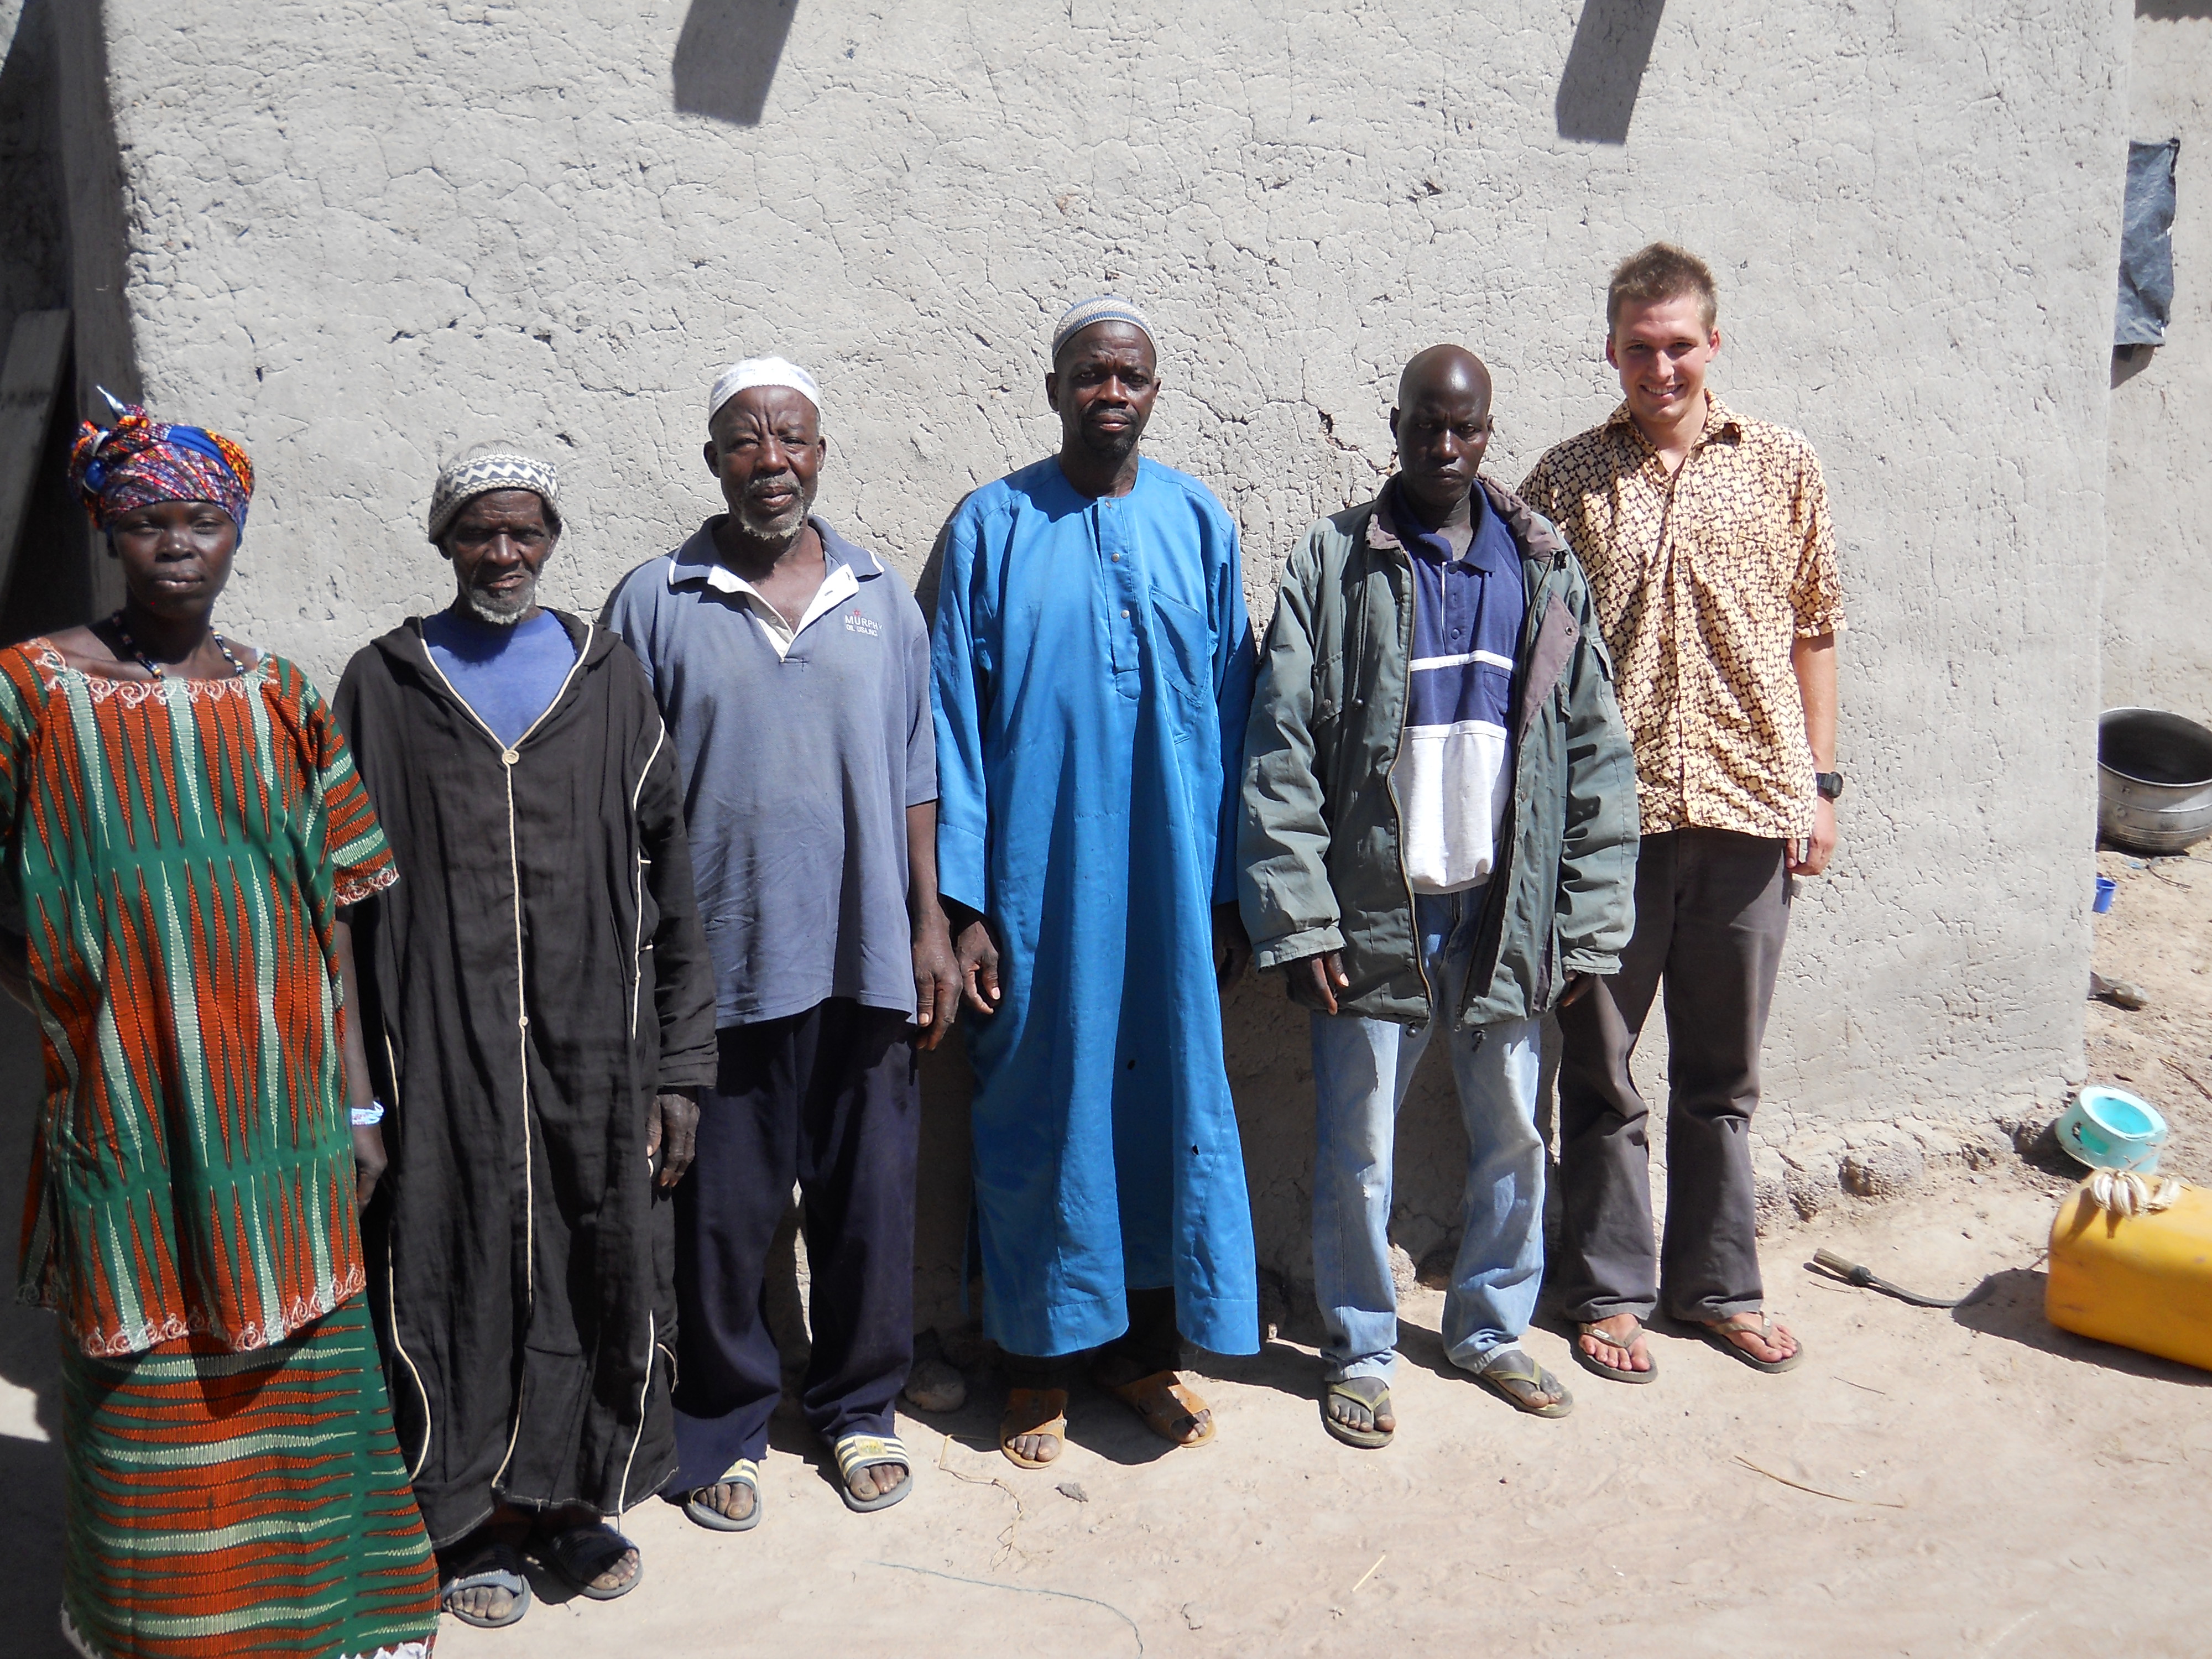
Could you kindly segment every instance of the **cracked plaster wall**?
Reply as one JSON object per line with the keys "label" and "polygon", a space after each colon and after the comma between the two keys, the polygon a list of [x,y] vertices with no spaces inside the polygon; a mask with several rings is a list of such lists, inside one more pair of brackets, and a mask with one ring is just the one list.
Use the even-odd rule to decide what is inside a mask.
{"label": "cracked plaster wall", "polygon": [[[1603,416],[1617,394],[1597,353],[1608,263],[1661,234],[1705,252],[1724,282],[1719,386],[1735,405],[1808,432],[1827,464],[1853,623],[1843,652],[1844,848],[1834,875],[1801,894],[1769,1048],[1765,1139],[1826,1146],[1851,1124],[1985,1121],[2050,1101],[2080,1066],[2089,855],[2106,423],[2129,28],[2126,5],[1676,2],[1665,9],[1625,146],[1557,137],[1553,103],[1579,9],[1567,0],[1458,7],[1104,4],[988,9],[927,0],[798,7],[757,126],[675,112],[671,64],[684,10],[673,3],[106,0],[100,33],[124,181],[129,339],[154,405],[238,434],[264,479],[225,622],[331,678],[359,642],[449,591],[418,529],[435,465],[464,442],[513,435],[558,456],[571,496],[554,599],[589,611],[619,571],[674,543],[714,504],[698,454],[704,386],[730,356],[781,349],[822,376],[833,449],[822,508],[914,575],[958,495],[1048,448],[1042,336],[1066,302],[1109,285],[1141,296],[1161,325],[1166,383],[1149,448],[1212,483],[1242,523],[1254,615],[1265,623],[1281,561],[1311,517],[1371,493],[1388,467],[1390,384],[1411,349],[1454,337],[1484,352],[1498,380],[1492,471],[1514,483],[1546,445]],[[1310,1109],[1303,1015],[1249,982],[1226,1010],[1264,1261],[1302,1279]],[[966,1194],[958,1068],[933,1068],[922,1230],[924,1316],[949,1307]],[[1407,1107],[1400,1237],[1418,1258],[1449,1231],[1461,1140],[1438,1067]]]}

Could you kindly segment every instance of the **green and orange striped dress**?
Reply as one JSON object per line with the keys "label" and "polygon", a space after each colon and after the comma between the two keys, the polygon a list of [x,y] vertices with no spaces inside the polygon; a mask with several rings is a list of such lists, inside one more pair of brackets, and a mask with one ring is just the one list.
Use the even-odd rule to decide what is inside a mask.
{"label": "green and orange striped dress", "polygon": [[362,1294],[365,1279],[340,1042],[343,1019],[335,936],[338,910],[392,881],[392,859],[338,728],[301,672],[276,657],[227,680],[127,682],[80,672],[43,639],[0,651],[0,823],[6,836],[0,919],[25,937],[34,1008],[43,1029],[46,1079],[22,1243],[21,1291],[63,1319],[68,1510],[63,1619],[75,1644],[100,1659],[187,1659],[247,1654],[290,1659],[427,1654],[436,1617],[436,1573],[399,1455]]}

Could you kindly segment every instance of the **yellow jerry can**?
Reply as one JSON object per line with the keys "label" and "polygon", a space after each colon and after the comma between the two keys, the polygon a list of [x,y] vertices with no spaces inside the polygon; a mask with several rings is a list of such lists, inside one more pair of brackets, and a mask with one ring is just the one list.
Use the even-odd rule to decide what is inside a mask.
{"label": "yellow jerry can", "polygon": [[2146,1213],[2120,1215],[2100,1206],[2086,1181],[2060,1206],[2050,1238],[2045,1316],[2063,1329],[2212,1370],[2212,1188],[2186,1188],[2169,1207]]}

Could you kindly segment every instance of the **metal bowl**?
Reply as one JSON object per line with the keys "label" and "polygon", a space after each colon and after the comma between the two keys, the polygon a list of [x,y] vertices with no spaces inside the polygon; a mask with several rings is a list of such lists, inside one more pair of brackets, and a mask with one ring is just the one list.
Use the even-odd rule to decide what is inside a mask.
{"label": "metal bowl", "polygon": [[2179,854],[2212,833],[2212,731],[2181,715],[2154,709],[2131,708],[2106,710],[2100,717],[2099,732],[2100,832],[2108,843],[2157,855]]}

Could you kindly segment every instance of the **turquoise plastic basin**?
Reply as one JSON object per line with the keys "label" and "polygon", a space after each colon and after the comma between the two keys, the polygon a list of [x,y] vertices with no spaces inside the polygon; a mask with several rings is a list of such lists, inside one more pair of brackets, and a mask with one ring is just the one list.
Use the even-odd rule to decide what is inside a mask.
{"label": "turquoise plastic basin", "polygon": [[2167,1124],[2154,1107],[2139,1097],[2121,1090],[2095,1085],[2083,1088],[2055,1123],[2053,1131],[2061,1146],[2077,1161],[2092,1169],[2120,1170],[2148,1175],[2157,1171],[2160,1152],[2168,1135]]}

